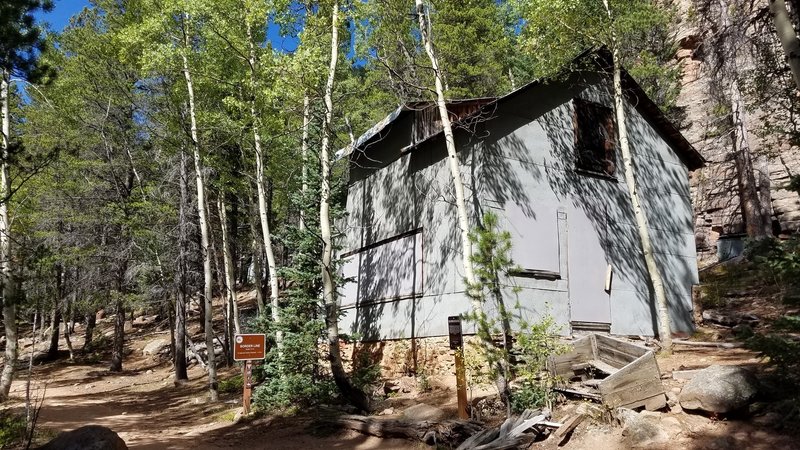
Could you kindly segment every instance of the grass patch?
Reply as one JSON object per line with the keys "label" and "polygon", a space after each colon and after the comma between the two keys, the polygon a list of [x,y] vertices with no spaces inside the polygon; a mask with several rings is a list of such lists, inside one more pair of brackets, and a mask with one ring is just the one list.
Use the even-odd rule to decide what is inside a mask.
{"label": "grass patch", "polygon": [[226,379],[220,380],[218,388],[220,393],[237,393],[243,391],[243,378],[242,373]]}
{"label": "grass patch", "polygon": [[221,412],[216,415],[217,420],[221,421],[222,422],[229,422],[233,423],[235,419],[238,409],[237,407],[237,409],[233,409],[227,410]]}

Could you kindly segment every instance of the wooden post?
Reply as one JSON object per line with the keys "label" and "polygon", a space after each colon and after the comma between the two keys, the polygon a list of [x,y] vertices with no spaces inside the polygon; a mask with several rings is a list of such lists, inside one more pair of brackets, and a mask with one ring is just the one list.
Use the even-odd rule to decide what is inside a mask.
{"label": "wooden post", "polygon": [[457,388],[458,414],[460,419],[469,419],[467,408],[466,379],[466,373],[464,361],[463,344],[463,338],[461,320],[460,316],[450,316],[448,319],[448,325],[450,349],[455,351],[455,365]]}
{"label": "wooden post", "polygon": [[455,350],[455,364],[457,388],[458,414],[460,419],[469,419],[469,414],[467,408],[466,375],[465,367],[464,360],[463,346]]}
{"label": "wooden post", "polygon": [[243,376],[243,414],[247,416],[250,412],[251,400],[252,386],[251,382],[252,366],[251,361],[248,360],[244,361]]}

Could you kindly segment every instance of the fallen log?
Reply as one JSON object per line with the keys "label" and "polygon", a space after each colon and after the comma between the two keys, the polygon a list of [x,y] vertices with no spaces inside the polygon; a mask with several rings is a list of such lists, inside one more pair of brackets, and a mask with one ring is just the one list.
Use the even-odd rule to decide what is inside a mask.
{"label": "fallen log", "polygon": [[743,324],[744,323],[753,326],[757,325],[760,321],[759,318],[754,315],[716,310],[706,310],[702,312],[702,318],[704,322],[708,322],[726,327],[733,327],[739,324]]}
{"label": "fallen log", "polygon": [[672,341],[674,345],[678,345],[700,347],[727,348],[725,349],[741,348],[745,345],[741,343],[721,342],[713,342],[693,341],[689,341],[676,339]]}
{"label": "fallen log", "polygon": [[356,415],[345,415],[328,421],[335,425],[365,434],[382,438],[400,438],[421,441],[429,445],[435,445],[455,447],[471,436],[484,430],[484,425],[478,422],[469,420],[415,421]]}
{"label": "fallen log", "polygon": [[186,338],[189,346],[187,354],[187,358],[191,358],[193,354],[193,356],[197,359],[198,363],[204,371],[207,371],[206,364],[201,356],[198,351],[196,346],[192,340],[187,333]]}

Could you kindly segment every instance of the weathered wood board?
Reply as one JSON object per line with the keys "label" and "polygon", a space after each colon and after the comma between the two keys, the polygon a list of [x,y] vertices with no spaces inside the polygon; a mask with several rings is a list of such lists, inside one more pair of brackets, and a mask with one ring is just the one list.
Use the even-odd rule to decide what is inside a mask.
{"label": "weathered wood board", "polygon": [[551,358],[549,368],[552,374],[565,380],[572,378],[585,368],[587,364],[594,367],[601,366],[602,371],[610,374],[605,379],[593,380],[602,402],[610,407],[624,407],[631,408],[644,407],[650,410],[666,407],[666,396],[661,380],[660,373],[654,353],[649,349],[604,335],[592,334],[575,341],[573,351]]}
{"label": "weathered wood board", "polygon": [[553,375],[567,379],[572,377],[575,373],[573,366],[587,363],[594,358],[595,353],[593,347],[593,343],[592,334],[579,339],[573,343],[573,350],[566,354],[553,356],[549,358],[549,369]]}

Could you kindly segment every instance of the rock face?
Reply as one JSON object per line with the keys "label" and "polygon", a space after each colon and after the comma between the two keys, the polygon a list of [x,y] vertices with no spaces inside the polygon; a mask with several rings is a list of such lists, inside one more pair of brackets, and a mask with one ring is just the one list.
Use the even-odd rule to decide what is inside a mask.
{"label": "rock face", "polygon": [[706,412],[724,414],[744,408],[754,399],[758,391],[758,381],[752,373],[746,369],[736,366],[726,366],[714,365],[700,371],[686,384],[679,396],[680,406],[686,410],[701,410]]}
{"label": "rock face", "polygon": [[[682,70],[681,90],[676,103],[685,115],[680,125],[681,132],[707,160],[706,166],[691,175],[691,195],[695,216],[695,238],[701,266],[717,260],[718,239],[734,236],[745,231],[741,210],[737,172],[731,140],[721,138],[722,131],[728,132],[726,128],[720,129],[720,109],[713,93],[712,79],[714,71],[709,42],[704,42],[706,36],[713,35],[698,15],[703,14],[695,0],[680,0],[674,2],[681,20],[675,29],[679,47],[674,58]],[[771,217],[773,231],[781,238],[800,231],[800,198],[797,193],[786,188],[790,175],[800,174],[800,149],[765,128],[768,121],[777,127],[778,119],[770,108],[787,100],[775,97],[775,105],[769,104],[748,112],[745,122],[748,142],[753,153],[753,173],[760,197]],[[739,0],[723,0],[730,10],[741,10],[754,17],[766,1],[746,2]],[[759,64],[743,50],[735,62],[745,77],[750,78],[752,70]],[[744,97],[745,104],[753,100],[745,88]],[[791,82],[788,78],[774,81],[778,83]],[[783,54],[777,54],[778,59],[784,59]],[[753,33],[751,28],[744,33]]]}
{"label": "rock face", "polygon": [[115,432],[108,428],[96,425],[88,425],[69,432],[62,433],[42,447],[41,450],[127,450],[128,448],[124,441]]}

